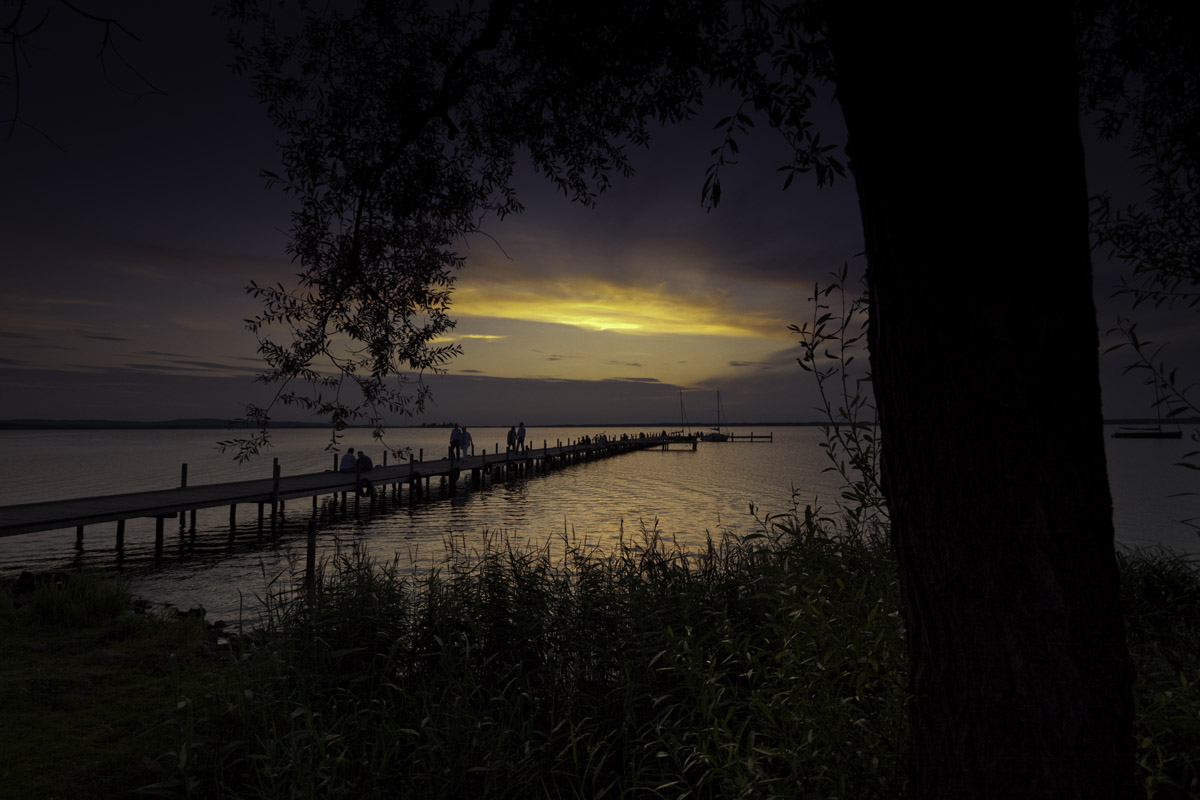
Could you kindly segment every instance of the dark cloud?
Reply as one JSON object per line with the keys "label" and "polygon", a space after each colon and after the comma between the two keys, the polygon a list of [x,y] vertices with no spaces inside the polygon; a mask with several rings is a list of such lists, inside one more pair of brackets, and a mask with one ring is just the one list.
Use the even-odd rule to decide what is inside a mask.
{"label": "dark cloud", "polygon": [[658,384],[662,382],[657,378],[643,377],[617,377],[615,378],[608,378],[602,379],[606,382],[623,382],[646,383],[651,383]]}
{"label": "dark cloud", "polygon": [[0,331],[0,338],[6,338],[28,340],[32,340],[38,337],[26,333],[14,332]]}
{"label": "dark cloud", "polygon": [[170,365],[158,364],[147,364],[127,363],[120,366],[119,368],[135,372],[151,374],[173,374],[184,371],[182,368]]}
{"label": "dark cloud", "polygon": [[26,360],[6,358],[0,358],[0,365],[9,366],[19,366],[28,364],[32,362]]}
{"label": "dark cloud", "polygon": [[138,421],[189,418],[231,419],[243,414],[245,402],[263,403],[269,400],[269,390],[246,377],[219,377],[193,376],[120,368],[94,369],[87,375],[65,370],[43,370],[0,367],[0,381],[11,390],[0,394],[0,418],[79,419],[105,419]]}
{"label": "dark cloud", "polygon": [[103,341],[126,342],[131,341],[127,338],[107,335],[100,334],[82,333],[83,336],[90,339]]}
{"label": "dark cloud", "polygon": [[195,360],[182,359],[164,363],[128,363],[121,365],[121,368],[140,373],[149,373],[172,374],[189,373],[201,370],[227,373],[231,372],[248,375],[254,374],[253,370],[224,363]]}
{"label": "dark cloud", "polygon": [[234,367],[226,363],[215,362],[195,360],[182,359],[171,362],[184,367],[218,370],[221,371],[236,370],[243,373],[246,369],[239,367]]}

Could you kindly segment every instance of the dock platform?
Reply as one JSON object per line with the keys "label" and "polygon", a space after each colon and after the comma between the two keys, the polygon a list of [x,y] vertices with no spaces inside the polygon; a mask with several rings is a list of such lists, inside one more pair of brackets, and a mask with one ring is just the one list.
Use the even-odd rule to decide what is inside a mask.
{"label": "dock platform", "polygon": [[82,543],[85,526],[117,522],[116,548],[123,548],[125,520],[140,518],[156,518],[156,554],[162,555],[165,520],[179,517],[181,530],[185,525],[183,514],[191,513],[191,528],[195,531],[195,512],[199,509],[229,506],[231,538],[236,530],[238,505],[258,504],[260,528],[265,507],[270,506],[272,527],[284,501],[311,497],[315,514],[320,495],[340,495],[343,503],[352,494],[357,501],[391,489],[395,498],[402,501],[404,489],[410,502],[428,494],[430,479],[443,478],[455,485],[464,475],[474,485],[481,485],[485,478],[497,479],[560,468],[574,463],[654,448],[667,448],[674,443],[673,437],[650,436],[597,442],[587,441],[496,453],[423,461],[410,460],[406,463],[375,467],[368,472],[336,471],[281,476],[276,464],[274,478],[191,486],[159,490],[41,502],[0,507],[0,537],[76,527],[77,545]]}

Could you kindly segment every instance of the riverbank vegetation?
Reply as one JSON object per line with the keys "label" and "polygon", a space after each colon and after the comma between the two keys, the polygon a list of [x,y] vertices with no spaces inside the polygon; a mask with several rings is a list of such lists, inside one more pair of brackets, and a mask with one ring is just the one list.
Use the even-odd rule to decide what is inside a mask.
{"label": "riverbank vegetation", "polygon": [[0,588],[0,734],[0,798],[113,798],[129,796],[131,788],[174,777],[174,766],[162,759],[165,743],[173,740],[172,710],[178,693],[198,691],[213,680],[211,661],[200,656],[206,632],[202,616],[136,613],[127,588],[118,580],[87,573],[59,574]]}
{"label": "riverbank vegetation", "polygon": [[[651,526],[607,553],[569,535],[529,547],[491,536],[475,549],[460,541],[440,571],[420,578],[354,549],[325,564],[310,592],[284,578],[270,585],[255,632],[223,643],[224,658],[213,658],[212,638],[195,617],[131,614],[121,587],[90,577],[43,583],[22,607],[0,594],[0,674],[6,699],[3,781],[6,796],[114,797],[130,786],[152,796],[327,797],[897,797],[905,792],[906,656],[894,557],[880,536],[837,534],[829,521],[803,512],[763,520],[761,532],[747,537],[717,536],[703,552],[687,554]],[[1193,563],[1163,555],[1125,554],[1121,558],[1130,647],[1136,660],[1139,768],[1147,797],[1188,797],[1200,790],[1195,742],[1200,741],[1200,583]]]}
{"label": "riverbank vegetation", "polygon": [[901,780],[905,660],[895,573],[883,547],[866,539],[850,545],[812,532],[716,538],[704,552],[687,554],[651,529],[605,556],[570,538],[523,549],[503,540],[475,553],[460,549],[444,569],[412,591],[395,565],[378,568],[363,553],[349,553],[324,570],[311,608],[301,594],[273,604],[259,647],[232,667],[217,695],[191,698],[184,733],[196,761],[188,779],[246,796],[277,797],[281,780],[301,796],[475,797],[766,796],[865,797],[891,794]]}

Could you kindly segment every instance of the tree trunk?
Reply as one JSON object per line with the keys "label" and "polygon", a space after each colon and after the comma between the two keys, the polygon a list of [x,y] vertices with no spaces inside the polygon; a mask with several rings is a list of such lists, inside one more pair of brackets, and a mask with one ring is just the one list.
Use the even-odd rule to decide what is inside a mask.
{"label": "tree trunk", "polygon": [[1133,789],[1132,676],[1122,626],[1104,450],[1082,152],[1069,7],[1027,3],[922,11],[910,4],[833,3],[830,33],[865,232],[870,298],[870,353],[882,437],[883,477],[901,569],[911,665],[911,789],[916,798],[1127,798]]}

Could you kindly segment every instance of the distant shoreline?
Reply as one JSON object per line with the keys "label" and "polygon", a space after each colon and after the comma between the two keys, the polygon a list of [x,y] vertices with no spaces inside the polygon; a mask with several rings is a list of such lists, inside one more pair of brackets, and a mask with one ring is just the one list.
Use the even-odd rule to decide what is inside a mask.
{"label": "distant shoreline", "polygon": [[[248,430],[258,428],[252,424],[231,424],[228,420],[210,419],[189,419],[158,421],[79,420],[17,419],[13,420],[0,420],[0,430],[186,430]],[[578,427],[595,428],[660,428],[677,429],[680,423],[676,420],[629,423],[602,422],[598,423],[570,423],[543,425],[537,427],[572,428]],[[270,430],[291,429],[329,429],[329,423],[274,421],[269,426]],[[804,426],[821,426],[824,422],[769,422],[725,423],[727,427]],[[384,426],[389,429],[451,429],[454,422]],[[346,429],[374,429],[374,424],[346,425]],[[509,427],[506,423],[494,425],[479,424],[474,427],[491,428]],[[710,424],[701,422],[693,425],[694,430],[707,428]]]}
{"label": "distant shoreline", "polygon": [[[234,424],[228,420],[196,418],[155,421],[15,419],[0,421],[0,430],[249,430],[258,427],[250,423]],[[678,420],[634,423],[565,423],[539,427],[572,428],[679,428]],[[765,421],[742,423],[725,423],[729,427],[817,427],[829,424],[824,421],[789,422]],[[270,429],[328,429],[329,423],[295,421],[271,422]],[[1158,425],[1159,421],[1152,418],[1120,418],[1104,420],[1104,425]],[[385,426],[392,429],[450,428],[454,423],[426,423],[420,424]],[[1200,424],[1200,418],[1187,418],[1166,423],[1169,427]],[[374,425],[347,425],[346,429],[372,429]],[[709,424],[701,422],[693,426],[696,430],[705,428]],[[478,427],[506,427],[502,425],[479,425]]]}

